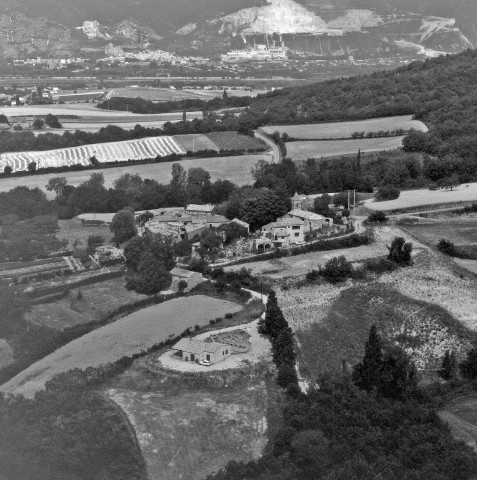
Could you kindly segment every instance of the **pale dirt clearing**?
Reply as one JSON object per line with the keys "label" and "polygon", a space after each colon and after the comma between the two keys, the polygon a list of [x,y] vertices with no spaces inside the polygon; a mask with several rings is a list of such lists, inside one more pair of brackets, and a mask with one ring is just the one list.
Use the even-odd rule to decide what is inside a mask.
{"label": "pale dirt clearing", "polygon": [[195,363],[182,361],[172,356],[176,351],[170,350],[159,357],[159,365],[167,369],[186,372],[208,372],[220,370],[236,369],[240,368],[245,363],[256,363],[262,361],[271,362],[271,345],[269,339],[258,333],[258,319],[246,325],[240,325],[211,332],[207,332],[194,337],[194,339],[203,340],[211,335],[236,330],[242,330],[250,335],[251,350],[246,353],[235,354],[215,364],[208,366],[203,366]]}
{"label": "pale dirt clearing", "polygon": [[[0,192],[8,191],[18,186],[25,186],[29,188],[39,188],[45,191],[49,199],[55,198],[55,194],[46,190],[45,186],[52,177],[66,177],[69,185],[76,186],[88,180],[92,173],[103,173],[105,178],[105,188],[111,188],[115,180],[127,173],[137,174],[144,178],[154,179],[161,183],[169,183],[171,179],[171,165],[178,162],[164,162],[151,164],[134,165],[134,163],[127,163],[122,167],[67,172],[6,178],[0,179]],[[264,154],[180,160],[180,165],[187,170],[194,167],[202,167],[210,173],[212,182],[219,179],[228,180],[240,186],[253,184],[254,180],[250,172],[251,168],[260,160],[270,161],[272,155]]]}
{"label": "pale dirt clearing", "polygon": [[366,201],[364,205],[369,209],[373,210],[388,211],[420,207],[424,208],[442,204],[451,204],[461,202],[468,202],[477,201],[477,183],[469,183],[461,186],[453,190],[438,190],[432,191],[428,189],[424,189],[401,191],[400,197],[395,200],[380,202],[370,201]]}
{"label": "pale dirt clearing", "polygon": [[104,392],[108,397],[119,405],[126,414],[134,428],[147,465],[148,477],[152,480],[201,480],[225,467],[230,460],[246,462],[259,459],[263,454],[268,441],[268,417],[272,408],[279,410],[281,406],[272,397],[264,379],[248,373],[238,385],[226,380],[227,387],[220,387],[225,380],[219,377],[215,386],[198,387],[192,382],[184,381],[182,387],[170,385],[166,378],[163,385],[155,384],[152,392],[137,390],[133,388],[114,388]]}
{"label": "pale dirt clearing", "polygon": [[349,140],[299,141],[286,143],[287,152],[287,156],[293,160],[305,160],[309,158],[318,158],[342,155],[353,154],[361,150],[361,152],[368,152],[389,150],[393,150],[402,147],[402,141],[404,137],[399,136],[395,137]]}
{"label": "pale dirt clearing", "polygon": [[427,131],[428,129],[425,124],[419,121],[413,120],[411,115],[388,117],[356,121],[295,125],[289,125],[267,126],[262,128],[264,132],[271,134],[277,131],[281,134],[285,132],[291,137],[307,140],[317,139],[350,138],[354,132],[367,132],[391,131],[401,129],[406,130],[413,129],[423,131]]}
{"label": "pale dirt clearing", "polygon": [[71,342],[29,367],[0,388],[3,393],[12,394],[20,394],[32,398],[37,391],[44,389],[45,383],[55,375],[77,368],[95,367],[109,363],[149,348],[196,325],[205,326],[212,317],[223,317],[227,312],[234,313],[242,309],[239,305],[209,297],[199,295],[171,300],[133,313],[115,322],[100,328]]}

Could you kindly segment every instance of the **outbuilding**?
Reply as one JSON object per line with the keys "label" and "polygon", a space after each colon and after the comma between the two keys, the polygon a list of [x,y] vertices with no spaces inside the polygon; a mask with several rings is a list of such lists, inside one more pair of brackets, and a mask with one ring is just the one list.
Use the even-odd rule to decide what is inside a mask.
{"label": "outbuilding", "polygon": [[178,343],[174,345],[173,350],[175,350],[174,357],[175,357],[187,362],[193,362],[198,363],[201,361],[206,361],[211,363],[209,364],[214,364],[232,355],[232,350],[230,345],[213,342],[209,342],[187,338],[183,338]]}

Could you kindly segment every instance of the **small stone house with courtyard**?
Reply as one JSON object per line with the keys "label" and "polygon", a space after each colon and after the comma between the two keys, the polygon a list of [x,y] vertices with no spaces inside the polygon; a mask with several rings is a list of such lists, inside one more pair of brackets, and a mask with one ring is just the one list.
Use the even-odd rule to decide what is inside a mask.
{"label": "small stone house with courtyard", "polygon": [[201,361],[207,361],[211,364],[215,364],[222,360],[232,355],[232,349],[230,345],[213,342],[209,342],[187,338],[183,338],[171,348],[175,351],[174,357],[182,360],[186,362],[193,362],[197,363]]}

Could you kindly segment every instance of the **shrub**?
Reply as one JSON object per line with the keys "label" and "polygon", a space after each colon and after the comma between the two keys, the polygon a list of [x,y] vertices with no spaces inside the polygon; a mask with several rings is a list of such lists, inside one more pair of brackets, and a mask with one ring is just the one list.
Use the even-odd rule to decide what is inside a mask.
{"label": "shrub", "polygon": [[180,280],[178,283],[178,291],[180,292],[184,292],[184,291],[188,286],[187,282],[184,280]]}
{"label": "shrub", "polygon": [[406,243],[403,237],[395,237],[390,247],[388,247],[389,252],[388,259],[393,262],[400,265],[412,265],[412,243]]}
{"label": "shrub", "polygon": [[226,313],[225,316],[226,319],[231,319],[233,318],[233,314],[231,313]]}
{"label": "shrub", "polygon": [[371,223],[382,223],[388,220],[387,219],[387,218],[383,211],[377,211],[372,213],[371,213],[368,218],[368,221]]}
{"label": "shrub", "polygon": [[400,195],[400,190],[396,187],[393,185],[384,185],[376,192],[375,197],[376,201],[378,202],[398,199]]}
{"label": "shrub", "polygon": [[352,263],[348,261],[344,255],[339,257],[335,257],[329,260],[324,266],[320,268],[320,273],[325,279],[331,283],[336,283],[344,281],[352,275],[353,269]]}
{"label": "shrub", "polygon": [[214,319],[210,319],[212,320],[209,320],[209,324],[212,325],[214,325],[216,323]]}
{"label": "shrub", "polygon": [[445,239],[441,239],[437,244],[437,248],[440,252],[450,256],[456,256],[457,252],[454,243],[451,242]]}

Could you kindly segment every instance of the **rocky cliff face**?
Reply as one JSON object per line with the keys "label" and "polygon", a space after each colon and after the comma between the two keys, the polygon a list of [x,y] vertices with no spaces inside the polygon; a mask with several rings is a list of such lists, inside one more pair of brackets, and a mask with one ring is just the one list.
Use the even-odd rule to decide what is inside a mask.
{"label": "rocky cliff face", "polygon": [[464,20],[459,16],[444,16],[443,13],[460,13],[461,9],[438,0],[427,0],[425,8],[407,0],[394,0],[391,6],[380,0],[222,0],[158,0],[154,2],[138,0],[133,10],[129,1],[121,0],[84,0],[79,4],[73,0],[61,0],[61,8],[55,6],[60,0],[44,0],[38,3],[31,0],[4,0],[7,5],[0,19],[0,55],[15,58],[38,55],[63,56],[75,55],[86,49],[102,51],[109,43],[122,47],[175,49],[182,52],[194,52],[211,56],[233,47],[238,48],[256,39],[263,43],[263,35],[281,34],[288,47],[298,53],[308,52],[323,55],[358,55],[364,57],[390,55],[400,51],[418,52],[427,55],[458,52],[477,45],[477,2],[463,0],[459,4],[467,14]]}

